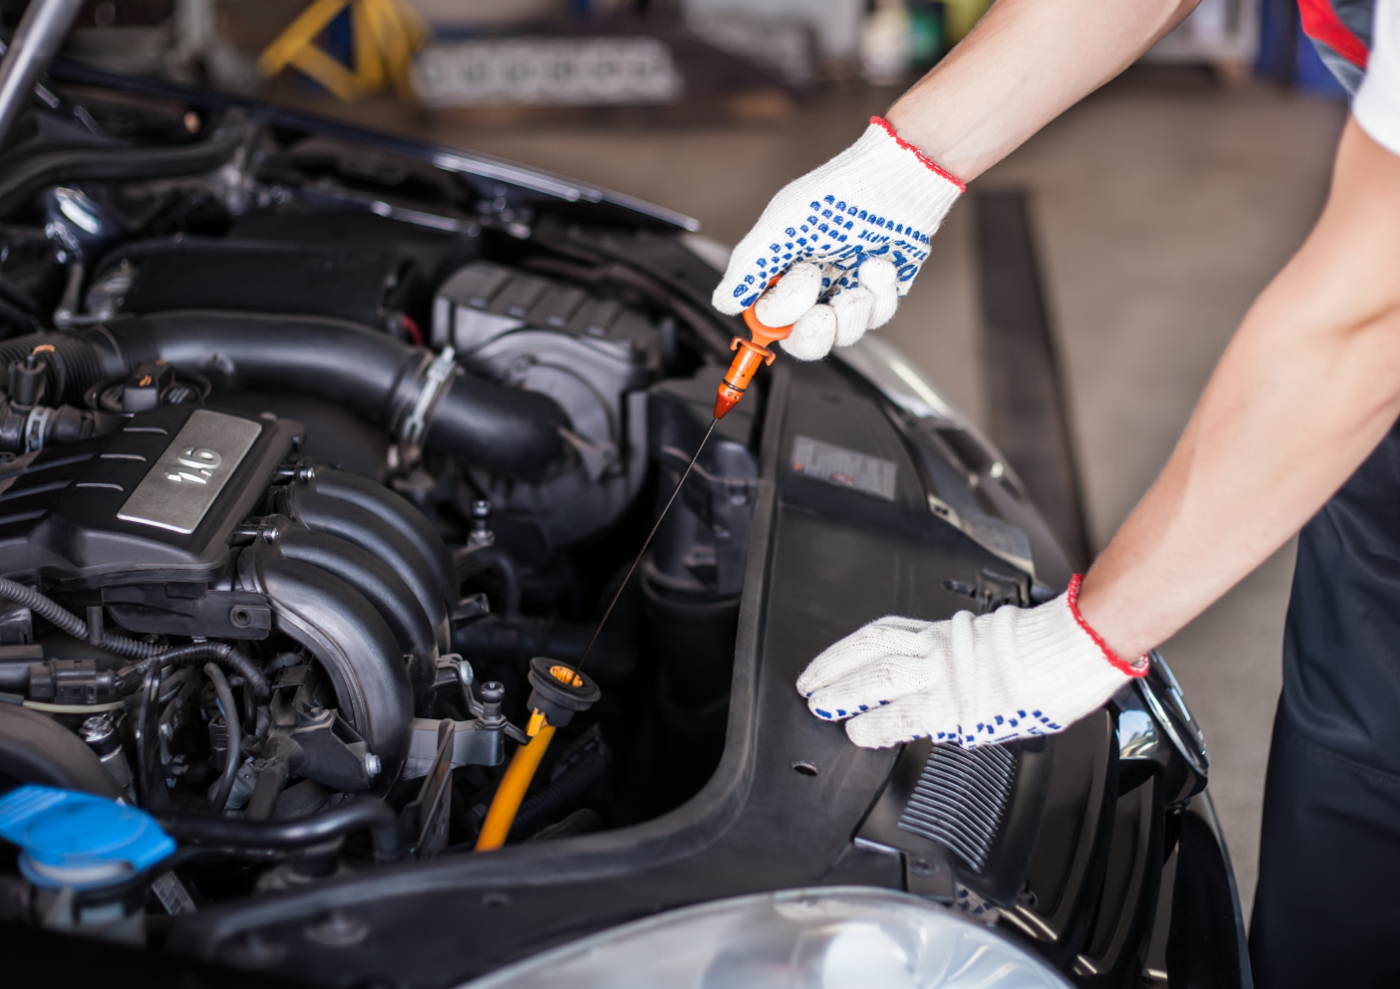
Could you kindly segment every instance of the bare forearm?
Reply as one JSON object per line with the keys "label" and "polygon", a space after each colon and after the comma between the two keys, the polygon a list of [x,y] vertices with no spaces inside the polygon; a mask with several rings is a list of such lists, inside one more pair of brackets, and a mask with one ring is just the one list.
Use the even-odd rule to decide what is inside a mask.
{"label": "bare forearm", "polygon": [[899,134],[944,168],[967,183],[1000,160],[1060,113],[1122,71],[1192,10],[1199,0],[1122,0],[1106,5],[1100,0],[999,0],[963,42],[893,105],[886,115]]}
{"label": "bare forearm", "polygon": [[1374,144],[1352,123],[1343,138],[1329,204],[1305,245],[1251,308],[1217,368],[1165,470],[1087,575],[1080,600],[1083,615],[1121,656],[1137,656],[1172,635],[1232,587],[1300,529],[1370,453],[1400,414],[1400,292],[1396,287],[1400,249],[1400,159]]}

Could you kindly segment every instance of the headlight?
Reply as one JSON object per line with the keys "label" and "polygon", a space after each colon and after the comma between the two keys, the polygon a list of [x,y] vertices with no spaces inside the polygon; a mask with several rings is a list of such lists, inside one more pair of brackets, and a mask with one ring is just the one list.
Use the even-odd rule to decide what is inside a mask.
{"label": "headlight", "polygon": [[1209,759],[1204,739],[1186,704],[1179,684],[1160,653],[1154,650],[1151,654],[1152,660],[1147,676],[1135,682],[1144,700],[1176,749],[1203,781],[1209,770]]}
{"label": "headlight", "polygon": [[831,887],[746,896],[679,910],[622,926],[542,953],[470,984],[471,989],[735,989],[1068,989],[1068,984],[1049,967],[995,931],[910,895],[874,889]]}

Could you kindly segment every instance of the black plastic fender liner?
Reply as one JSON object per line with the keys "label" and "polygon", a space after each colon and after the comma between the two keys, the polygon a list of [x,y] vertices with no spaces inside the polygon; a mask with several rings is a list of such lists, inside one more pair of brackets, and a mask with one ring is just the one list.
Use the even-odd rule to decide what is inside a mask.
{"label": "black plastic fender liner", "polygon": [[375,607],[394,633],[402,652],[412,655],[415,668],[415,696],[427,690],[434,680],[439,653],[432,625],[413,591],[390,565],[361,547],[336,536],[289,524],[279,530],[275,546],[284,557],[317,566],[336,575],[360,593]]}
{"label": "black plastic fender liner", "polygon": [[382,779],[393,780],[407,752],[412,715],[412,692],[403,655],[391,629],[375,607],[361,593],[335,575],[319,567],[259,548],[252,559],[259,589],[272,603],[276,628],[307,648],[319,661],[334,686],[340,715],[366,740],[370,751],[382,760]]}
{"label": "black plastic fender liner", "polygon": [[437,578],[429,564],[397,529],[372,512],[355,504],[328,497],[301,485],[289,485],[278,499],[285,513],[311,530],[330,534],[361,548],[388,564],[412,591],[427,616],[440,654],[450,651],[449,618]]}
{"label": "black plastic fender liner", "polygon": [[358,506],[369,511],[390,525],[409,541],[433,570],[442,587],[445,605],[450,611],[460,600],[459,585],[452,557],[441,536],[417,508],[405,498],[381,484],[342,470],[327,468],[316,468],[308,486],[320,494]]}
{"label": "black plastic fender liner", "polygon": [[12,704],[0,704],[0,789],[7,789],[10,783],[38,783],[80,791],[112,799],[123,796],[114,779],[93,751],[75,734],[45,715]]}
{"label": "black plastic fender liner", "polygon": [[[241,389],[291,390],[340,404],[375,422],[396,430],[408,418],[421,390],[432,353],[355,323],[319,317],[193,310],[150,314],[113,321],[106,327],[123,354],[146,352],[180,367],[198,370],[213,365],[225,369]],[[552,399],[537,393],[508,388],[456,370],[426,416],[426,446],[491,472],[534,481],[566,455],[559,430],[570,425],[567,415]]]}

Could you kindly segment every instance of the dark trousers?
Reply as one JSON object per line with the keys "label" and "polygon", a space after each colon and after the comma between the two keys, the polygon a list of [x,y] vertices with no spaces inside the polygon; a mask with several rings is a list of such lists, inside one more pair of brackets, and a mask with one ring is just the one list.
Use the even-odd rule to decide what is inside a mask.
{"label": "dark trousers", "polygon": [[1395,429],[1302,533],[1284,641],[1284,679],[1267,774],[1259,877],[1250,935],[1252,965],[1258,989],[1325,986],[1400,987],[1400,429]]}
{"label": "dark trousers", "polygon": [[1251,960],[1257,989],[1293,987],[1400,987],[1400,789],[1400,776],[1362,766],[1308,741],[1281,716],[1276,721],[1267,780],[1259,879],[1250,934]]}

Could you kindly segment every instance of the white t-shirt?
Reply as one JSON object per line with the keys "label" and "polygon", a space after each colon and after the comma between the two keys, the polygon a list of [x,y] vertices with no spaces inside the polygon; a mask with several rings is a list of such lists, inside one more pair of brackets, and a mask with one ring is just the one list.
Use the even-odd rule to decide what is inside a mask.
{"label": "white t-shirt", "polygon": [[1400,155],[1400,0],[1378,0],[1375,8],[1373,32],[1366,74],[1353,103],[1352,112],[1358,123],[1371,138],[1395,154]]}

